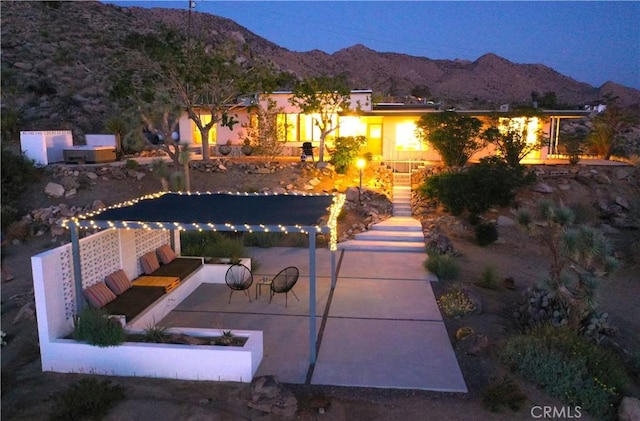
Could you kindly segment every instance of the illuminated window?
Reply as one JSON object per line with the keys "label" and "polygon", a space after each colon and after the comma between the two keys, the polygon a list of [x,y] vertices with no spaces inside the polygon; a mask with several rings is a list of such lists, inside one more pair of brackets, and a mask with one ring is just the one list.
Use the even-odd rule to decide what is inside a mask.
{"label": "illuminated window", "polygon": [[283,140],[288,141],[297,141],[298,139],[297,135],[298,131],[298,114],[277,114],[277,124],[280,131],[285,135]]}
{"label": "illuminated window", "polygon": [[301,128],[300,133],[300,140],[305,141],[316,141],[320,139],[320,130],[314,122],[314,118],[319,118],[319,115],[300,115],[300,124]]}
{"label": "illuminated window", "polygon": [[367,126],[360,118],[351,116],[340,117],[339,135],[344,137],[351,136],[366,136],[367,132]]}
{"label": "illuminated window", "polygon": [[520,117],[514,118],[501,118],[499,130],[503,133],[510,129],[518,131],[522,134],[525,130],[526,125],[526,143],[533,144],[537,143],[538,139],[538,134],[539,122],[537,117],[530,118]]}
{"label": "illuminated window", "polygon": [[401,151],[419,151],[424,149],[423,144],[417,136],[416,133],[416,127],[415,122],[404,122],[396,124],[396,150]]}
{"label": "illuminated window", "polygon": [[[197,126],[194,122],[190,120],[192,125],[193,131],[192,129],[193,136],[192,134],[193,143],[198,144],[202,144],[202,137],[200,131]],[[216,128],[214,125],[209,132],[209,143],[211,144],[216,142],[217,135],[216,134]],[[204,125],[208,124],[211,120],[211,114],[203,114],[199,116],[202,123]]]}

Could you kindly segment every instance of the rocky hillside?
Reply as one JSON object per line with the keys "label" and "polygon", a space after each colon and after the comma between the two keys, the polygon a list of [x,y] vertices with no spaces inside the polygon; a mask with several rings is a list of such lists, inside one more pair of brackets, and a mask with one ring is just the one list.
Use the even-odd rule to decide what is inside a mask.
{"label": "rocky hillside", "polygon": [[[57,129],[71,129],[78,134],[104,131],[104,121],[115,112],[107,98],[109,75],[115,70],[110,67],[110,57],[124,53],[122,42],[129,33],[155,31],[159,22],[186,30],[188,11],[161,9],[125,8],[94,2],[20,2],[1,1],[2,90],[2,113],[12,112],[20,118],[20,130]],[[207,14],[192,13],[191,29],[217,41],[231,37],[246,43],[259,56],[270,59],[281,69],[303,76],[321,73],[347,73],[354,88],[370,88],[382,96],[404,97],[417,85],[428,85],[433,96],[449,105],[465,108],[494,106],[500,103],[529,101],[531,92],[555,92],[560,103],[578,104],[599,99],[604,93],[613,92],[624,106],[640,106],[640,91],[609,82],[598,88],[574,80],[540,64],[515,64],[493,54],[486,54],[474,62],[458,60],[436,60],[393,53],[378,53],[360,44],[329,55],[321,51],[299,52],[290,51],[254,34],[231,20]]]}

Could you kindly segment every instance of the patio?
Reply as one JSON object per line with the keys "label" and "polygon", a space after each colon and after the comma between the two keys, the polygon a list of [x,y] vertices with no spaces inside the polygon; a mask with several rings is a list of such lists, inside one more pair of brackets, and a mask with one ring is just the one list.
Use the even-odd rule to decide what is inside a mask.
{"label": "patio", "polygon": [[264,335],[264,356],[256,375],[274,374],[287,383],[390,388],[404,388],[452,392],[467,392],[466,387],[428,279],[430,275],[423,269],[424,253],[345,252],[339,259],[336,288],[331,291],[331,252],[325,249],[317,250],[317,270],[315,307],[317,340],[317,364],[310,364],[309,347],[309,250],[296,248],[251,249],[252,259],[261,263],[254,276],[254,283],[265,275],[271,277],[285,266],[294,265],[300,269],[301,275],[294,289],[301,301],[290,295],[287,308],[282,295],[276,295],[269,305],[269,291],[263,287],[262,295],[255,299],[255,285],[251,287],[252,302],[242,293],[235,292],[229,305],[229,288],[224,284],[203,283],[159,323],[164,326],[209,328],[220,326],[237,330],[262,330]]}

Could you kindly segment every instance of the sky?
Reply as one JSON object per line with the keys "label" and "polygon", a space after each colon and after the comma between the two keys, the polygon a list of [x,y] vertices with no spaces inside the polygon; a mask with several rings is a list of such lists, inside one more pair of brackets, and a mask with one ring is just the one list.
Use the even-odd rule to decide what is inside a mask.
{"label": "sky", "polygon": [[[523,64],[544,64],[573,79],[598,87],[608,81],[640,89],[640,1],[391,1],[217,1],[195,0],[195,11],[229,18],[254,33],[280,46],[293,51],[303,52],[317,49],[330,54],[358,43],[378,52],[393,52],[434,59],[463,59],[473,61],[487,53],[493,53],[513,62]],[[176,1],[102,1],[123,6],[155,7],[189,9],[189,0]]]}

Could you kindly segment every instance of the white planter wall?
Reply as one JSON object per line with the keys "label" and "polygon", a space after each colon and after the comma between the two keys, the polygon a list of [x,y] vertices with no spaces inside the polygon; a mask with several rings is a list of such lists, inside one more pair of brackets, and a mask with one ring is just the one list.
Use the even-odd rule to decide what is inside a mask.
{"label": "white planter wall", "polygon": [[[68,339],[53,340],[48,344],[46,353],[42,355],[42,370],[66,373],[85,373],[116,376],[153,377],[189,380],[251,382],[263,357],[263,337],[261,331],[234,331],[234,335],[249,337],[243,347],[127,342],[119,346],[102,348]],[[187,334],[195,336],[220,336],[220,331],[216,329],[174,328],[169,332]]]}
{"label": "white planter wall", "polygon": [[[263,353],[263,337],[260,331],[233,332],[241,336],[250,336],[244,348],[230,347],[198,346],[130,343],[118,347],[102,348],[63,339],[73,331],[73,317],[75,313],[75,285],[71,244],[66,244],[31,257],[41,357],[43,371],[90,373],[113,375],[161,377],[194,380],[213,380],[250,382],[262,359]],[[80,240],[84,288],[106,277],[120,265],[133,280],[137,275],[137,257],[169,241],[169,233],[161,231],[152,233],[136,234],[131,230],[106,230]],[[229,264],[206,264],[170,293],[162,297],[127,325],[127,329],[144,330],[162,319],[188,296],[202,283],[223,283]],[[202,336],[213,336],[218,334],[217,330],[181,328],[181,332],[198,334]],[[245,257],[241,262],[251,268],[251,260]],[[224,327],[233,330],[233,326]]]}

